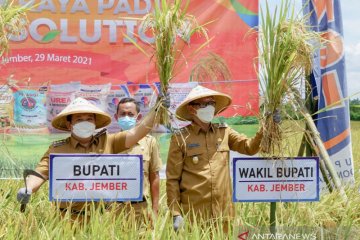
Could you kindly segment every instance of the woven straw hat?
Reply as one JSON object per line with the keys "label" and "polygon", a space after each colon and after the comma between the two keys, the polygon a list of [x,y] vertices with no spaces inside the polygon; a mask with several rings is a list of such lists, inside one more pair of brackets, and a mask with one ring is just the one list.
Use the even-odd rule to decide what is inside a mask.
{"label": "woven straw hat", "polygon": [[67,116],[74,114],[85,113],[91,113],[95,114],[95,121],[96,129],[104,127],[111,123],[111,117],[106,113],[88,101],[80,97],[79,97],[75,99],[58,114],[52,121],[52,126],[57,129],[65,131],[71,131],[67,128],[66,124],[67,120]]}
{"label": "woven straw hat", "polygon": [[176,111],[176,117],[181,120],[192,120],[192,117],[189,112],[187,108],[187,105],[191,102],[198,99],[206,97],[214,97],[216,103],[215,110],[215,114],[217,114],[225,110],[231,103],[231,98],[229,95],[225,94],[206,88],[202,86],[198,85],[198,86],[191,90],[187,97],[184,100],[178,107]]}

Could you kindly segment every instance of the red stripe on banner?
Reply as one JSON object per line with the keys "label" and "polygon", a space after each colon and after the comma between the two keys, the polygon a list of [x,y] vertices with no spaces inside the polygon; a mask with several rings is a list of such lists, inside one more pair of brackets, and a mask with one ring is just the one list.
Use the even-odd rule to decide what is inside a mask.
{"label": "red stripe on banner", "polygon": [[327,18],[328,22],[331,22],[335,20],[334,7],[334,0],[313,0],[313,5],[319,22],[324,17],[325,13],[327,14]]}
{"label": "red stripe on banner", "polygon": [[350,133],[350,128],[347,129],[335,137],[325,142],[324,143],[325,148],[328,149],[329,149],[335,146],[344,140],[348,137],[349,137]]}
{"label": "red stripe on banner", "polygon": [[335,71],[331,71],[333,72],[328,72],[322,75],[322,87],[323,93],[325,97],[326,106],[331,106],[329,105],[335,104],[335,106],[337,106],[341,105],[340,101],[342,98],[341,90],[339,86],[337,72]]}
{"label": "red stripe on banner", "polygon": [[[316,126],[320,134],[322,140],[336,171],[343,182],[354,183],[354,167],[351,144],[350,125],[350,117],[348,103],[348,95],[345,65],[343,39],[343,29],[341,9],[341,2],[347,1],[335,0],[311,0],[310,2],[303,0],[303,5],[305,10],[304,14],[309,14],[309,24],[313,30],[321,34],[326,39],[325,46],[320,49],[320,55],[317,51],[314,55],[314,69],[311,78],[311,82],[313,90],[312,97],[318,102],[315,111]],[[327,187],[323,184],[323,188]]]}
{"label": "red stripe on banner", "polygon": [[335,32],[336,31],[329,30],[329,31],[322,34],[323,38],[328,41],[325,46],[320,49],[320,54],[321,68],[327,68],[335,64],[341,60],[343,56],[344,52],[343,42],[342,38],[339,33]]}

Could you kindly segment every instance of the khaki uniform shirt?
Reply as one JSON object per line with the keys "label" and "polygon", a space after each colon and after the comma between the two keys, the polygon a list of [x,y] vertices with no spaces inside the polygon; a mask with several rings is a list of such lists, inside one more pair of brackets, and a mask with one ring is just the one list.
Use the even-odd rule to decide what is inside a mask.
{"label": "khaki uniform shirt", "polygon": [[120,153],[125,154],[134,154],[143,156],[143,170],[144,174],[143,189],[143,194],[145,198],[150,197],[150,189],[149,174],[156,172],[160,170],[162,166],[162,162],[159,153],[159,149],[158,144],[155,138],[151,135],[147,135],[147,136],[141,139],[136,145],[129,149]]}
{"label": "khaki uniform shirt", "polygon": [[[54,142],[49,148],[40,161],[37,166],[35,170],[43,175],[47,177],[49,176],[49,155],[52,153],[74,153],[85,154],[89,153],[106,154],[112,154],[120,152],[126,150],[125,144],[126,136],[126,132],[121,132],[114,134],[107,134],[104,130],[93,136],[93,139],[88,147],[84,147],[74,138],[70,136],[66,139]],[[59,208],[67,208],[70,204],[72,209],[82,211],[85,204],[84,202],[76,202],[72,203],[62,202],[59,204]]]}
{"label": "khaki uniform shirt", "polygon": [[197,125],[193,123],[172,136],[170,144],[166,170],[166,186],[168,205],[174,215],[181,215],[181,209],[186,213],[191,210],[203,217],[234,216],[234,208],[232,202],[232,189],[229,168],[229,151],[231,150],[239,152],[243,154],[252,155],[259,151],[259,147],[262,137],[262,130],[259,131],[254,138],[249,139],[244,135],[237,132],[224,124],[212,124],[206,133]]}

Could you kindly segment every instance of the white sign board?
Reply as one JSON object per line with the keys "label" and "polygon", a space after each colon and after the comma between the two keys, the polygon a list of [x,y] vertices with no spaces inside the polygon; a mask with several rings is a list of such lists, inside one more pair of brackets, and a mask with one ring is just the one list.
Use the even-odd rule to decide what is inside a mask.
{"label": "white sign board", "polygon": [[304,158],[273,159],[257,158],[233,158],[233,202],[277,202],[319,201],[319,159],[316,157],[308,157]]}
{"label": "white sign board", "polygon": [[101,154],[103,155],[93,154],[50,154],[50,171],[49,178],[50,182],[49,195],[49,201],[70,201],[74,202],[93,201],[141,201],[143,198],[143,174],[142,155]]}

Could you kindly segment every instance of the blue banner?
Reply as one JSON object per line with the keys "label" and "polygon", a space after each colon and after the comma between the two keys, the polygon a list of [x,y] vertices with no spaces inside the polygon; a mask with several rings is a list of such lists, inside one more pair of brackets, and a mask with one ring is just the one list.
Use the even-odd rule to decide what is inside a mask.
{"label": "blue banner", "polygon": [[354,182],[350,127],[349,103],[345,68],[345,63],[343,39],[343,30],[340,1],[338,0],[329,1],[323,0],[303,0],[305,14],[310,14],[310,24],[313,30],[322,33],[323,38],[327,40],[326,44],[319,49],[314,55],[314,62],[313,73],[311,74],[312,96],[316,103],[315,112],[321,110],[321,112],[314,116],[314,120],[322,139],[340,178],[345,182]]}

